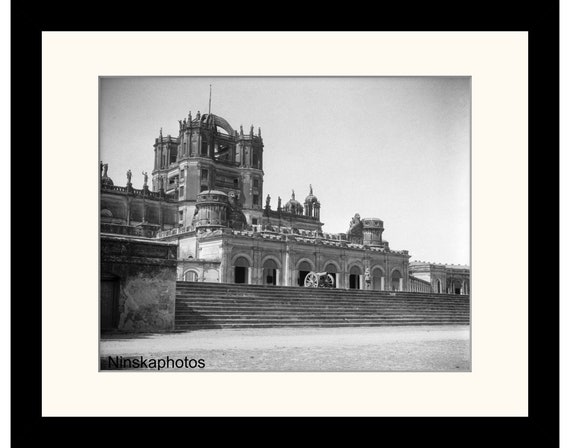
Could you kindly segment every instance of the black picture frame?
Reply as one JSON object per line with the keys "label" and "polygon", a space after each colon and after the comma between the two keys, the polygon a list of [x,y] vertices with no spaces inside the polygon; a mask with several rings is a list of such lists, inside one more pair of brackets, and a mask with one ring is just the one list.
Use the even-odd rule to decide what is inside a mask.
{"label": "black picture frame", "polygon": [[[12,3],[11,81],[12,85],[12,164],[11,221],[13,236],[25,236],[26,246],[34,248],[33,254],[14,243],[12,248],[11,299],[11,408],[12,442],[14,446],[29,446],[38,440],[63,446],[77,446],[84,438],[103,447],[127,443],[135,446],[165,445],[173,443],[198,443],[198,438],[215,444],[224,434],[240,444],[269,437],[281,441],[315,441],[346,434],[353,445],[372,441],[410,446],[460,446],[464,444],[479,444],[487,446],[510,446],[537,439],[543,447],[559,446],[559,289],[557,280],[559,257],[558,193],[559,189],[559,6],[557,1],[534,2],[529,9],[517,1],[481,1],[470,4],[432,2],[380,5],[378,13],[361,5],[329,5],[311,10],[305,6],[283,5],[277,12],[266,5],[236,5],[221,13],[210,3],[140,5],[99,2],[94,5],[60,2]],[[529,242],[529,417],[408,417],[348,418],[300,417],[226,418],[42,417],[42,357],[50,354],[41,352],[42,306],[41,258],[51,255],[41,253],[42,233],[36,217],[41,216],[42,140],[41,136],[42,62],[41,32],[46,31],[182,31],[186,30],[255,31],[521,31],[528,32],[529,46]],[[30,182],[22,184],[16,174],[21,168],[22,154],[26,154],[26,177]],[[548,282],[539,275],[544,257],[548,258],[550,277]],[[24,145],[19,142],[20,136],[28,142]],[[78,255],[70,253],[70,263]]]}

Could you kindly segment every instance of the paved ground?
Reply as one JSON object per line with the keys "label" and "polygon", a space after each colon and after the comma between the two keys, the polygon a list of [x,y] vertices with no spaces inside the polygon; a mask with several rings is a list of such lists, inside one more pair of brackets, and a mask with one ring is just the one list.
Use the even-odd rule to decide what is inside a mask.
{"label": "paved ground", "polygon": [[179,360],[204,359],[205,368],[189,367],[196,362],[186,362],[187,367],[177,368],[162,368],[162,371],[190,370],[194,372],[207,371],[434,371],[471,371],[469,326],[407,326],[401,327],[300,328],[244,329],[207,330],[181,333],[133,335],[107,335],[100,341],[101,370],[109,369],[109,357],[128,359],[150,358]]}

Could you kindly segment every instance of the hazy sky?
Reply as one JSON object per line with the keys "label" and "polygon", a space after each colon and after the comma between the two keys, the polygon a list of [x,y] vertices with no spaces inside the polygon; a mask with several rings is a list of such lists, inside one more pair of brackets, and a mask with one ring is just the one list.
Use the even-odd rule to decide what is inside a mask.
{"label": "hazy sky", "polygon": [[264,196],[271,194],[273,208],[277,207],[277,197],[281,196],[284,205],[295,189],[297,201],[303,202],[311,184],[321,204],[321,219],[324,232],[346,232],[351,216],[374,217],[384,220],[384,236],[392,249],[409,251],[413,260],[460,264],[470,264],[470,78],[420,77],[239,78],[219,77],[135,77],[131,78],[102,78],[100,94],[100,159],[109,164],[108,174],[116,185],[125,185],[127,168],[133,171],[133,187],[142,188],[143,172],[153,170],[153,144],[162,126],[164,135],[178,136],[179,120],[187,117],[189,111],[207,113],[209,88],[212,83],[212,112],[226,119],[235,130],[261,127],[264,144]]}

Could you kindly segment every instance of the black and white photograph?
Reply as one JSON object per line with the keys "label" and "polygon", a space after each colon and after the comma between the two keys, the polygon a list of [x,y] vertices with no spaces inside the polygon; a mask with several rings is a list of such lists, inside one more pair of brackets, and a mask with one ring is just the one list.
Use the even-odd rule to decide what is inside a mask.
{"label": "black and white photograph", "polygon": [[100,248],[99,363],[100,371],[204,372],[471,372],[471,76],[202,77],[198,76],[100,76],[99,81],[99,164],[88,169],[99,177],[99,244]]}

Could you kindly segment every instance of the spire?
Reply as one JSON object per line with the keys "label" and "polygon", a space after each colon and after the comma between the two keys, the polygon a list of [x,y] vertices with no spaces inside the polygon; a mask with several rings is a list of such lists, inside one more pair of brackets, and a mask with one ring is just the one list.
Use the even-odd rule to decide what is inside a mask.
{"label": "spire", "polygon": [[188,116],[188,123],[191,123],[192,119],[192,116],[191,111],[189,111]]}
{"label": "spire", "polygon": [[291,196],[294,201],[295,199],[295,193],[293,189],[292,192],[292,196]]}
{"label": "spire", "polygon": [[162,126],[160,129],[160,134],[159,136],[161,142],[163,138],[162,130]]}
{"label": "spire", "polygon": [[258,136],[261,137],[261,129],[262,128],[258,127]]}
{"label": "spire", "polygon": [[313,189],[311,183],[310,186],[310,195],[313,195]]}

